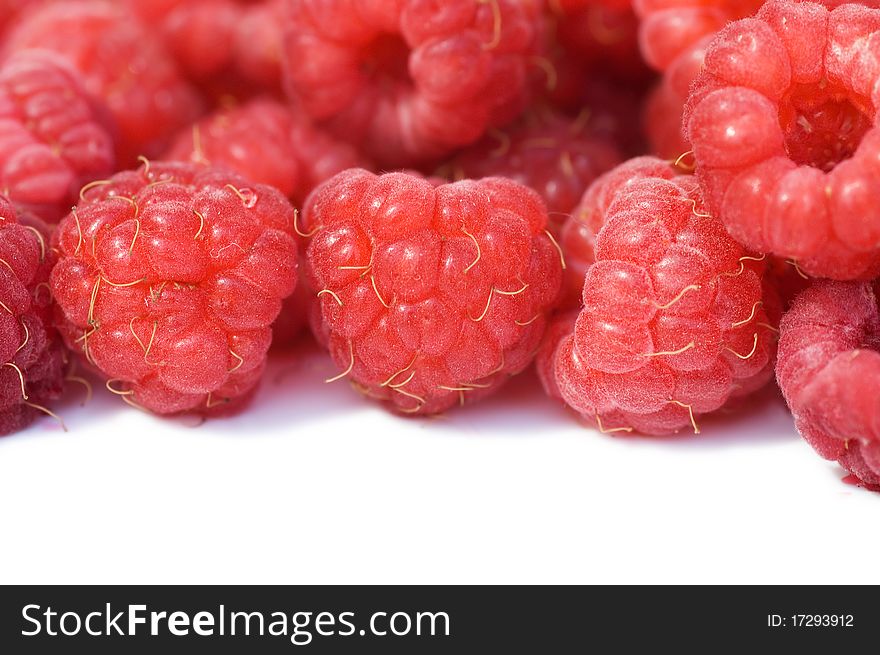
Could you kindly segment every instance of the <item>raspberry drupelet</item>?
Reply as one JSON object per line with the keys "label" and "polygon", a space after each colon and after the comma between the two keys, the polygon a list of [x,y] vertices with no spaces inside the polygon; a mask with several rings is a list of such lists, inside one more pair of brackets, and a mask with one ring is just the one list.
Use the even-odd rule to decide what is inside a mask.
{"label": "raspberry drupelet", "polygon": [[67,344],[108,378],[107,387],[132,404],[162,414],[183,412],[218,413],[236,409],[260,381],[271,339],[271,325],[278,314],[282,300],[293,292],[297,277],[297,245],[294,234],[294,212],[288,201],[274,187],[250,184],[235,174],[190,164],[145,162],[139,169],[119,173],[108,181],[93,183],[82,192],[82,200],[61,223],[54,237],[61,257],[52,274],[52,289],[62,313],[58,324]]}
{"label": "raspberry drupelet", "polygon": [[537,3],[508,0],[451,0],[441,3],[423,0],[396,0],[392,2],[353,2],[349,0],[288,0],[289,14],[282,58],[285,84],[292,101],[301,106],[313,118],[353,144],[382,166],[400,168],[434,160],[459,147],[476,142],[490,127],[505,124],[517,116],[526,105],[529,61],[536,48]]}
{"label": "raspberry drupelet", "polygon": [[117,126],[117,163],[124,166],[135,164],[138,155],[154,156],[167,146],[166,139],[198,115],[200,102],[194,89],[188,85],[157,35],[151,33],[139,22],[131,17],[123,4],[101,0],[70,0],[47,3],[24,15],[7,34],[2,49],[4,57],[24,49],[42,49],[57,53],[82,75],[86,89],[107,104]]}
{"label": "raspberry drupelet", "polygon": [[698,174],[709,209],[725,223],[733,236],[748,248],[792,259],[808,274],[839,279],[871,279],[880,272],[880,206],[876,201],[880,188],[880,132],[875,126],[880,94],[880,10],[850,4],[830,11],[820,4],[808,2],[772,1],[764,5],[755,18],[730,24],[716,38],[707,51],[705,65],[691,92],[684,122],[694,153]]}
{"label": "raspberry drupelet", "polygon": [[62,343],[52,323],[52,297],[47,283],[56,255],[48,246],[48,229],[39,220],[23,214],[19,216],[8,199],[0,195],[0,304],[0,435],[12,433],[27,426],[41,413],[53,415],[47,406],[59,398],[63,390],[67,357]]}
{"label": "raspberry drupelet", "polygon": [[718,410],[731,399],[749,394],[771,379],[775,328],[768,323],[762,295],[763,258],[751,256],[725,232],[723,225],[706,214],[698,186],[692,176],[629,178],[627,183],[617,187],[605,212],[605,223],[596,239],[596,260],[586,273],[582,296],[583,306],[570,335],[561,340],[555,350],[555,386],[548,389],[604,432],[637,432],[659,436],[687,428],[698,432],[699,416]]}
{"label": "raspberry drupelet", "polygon": [[108,118],[82,87],[75,72],[67,67],[64,61],[48,53],[32,51],[13,56],[0,67],[0,185],[11,201],[51,222],[56,222],[68,212],[79,189],[87,182],[111,174],[114,164],[114,145],[107,123]]}
{"label": "raspberry drupelet", "polygon": [[777,379],[795,419],[797,428],[806,441],[825,459],[836,461],[865,485],[880,490],[880,424],[877,407],[876,390],[880,381],[880,317],[878,311],[876,290],[868,283],[819,281],[801,294],[781,322]]}
{"label": "raspberry drupelet", "polygon": [[414,174],[394,173],[378,176],[358,168],[341,173],[317,189],[307,201],[303,220],[312,237],[307,252],[307,273],[321,303],[314,327],[318,340],[327,345],[340,373],[332,379],[349,378],[356,388],[403,414],[431,414],[483,398],[531,363],[560,288],[562,263],[560,252],[547,228],[546,208],[534,191],[501,177],[436,186]]}
{"label": "raspberry drupelet", "polygon": [[620,163],[622,157],[617,147],[608,139],[592,135],[589,124],[589,113],[570,119],[558,114],[544,112],[530,115],[508,131],[492,131],[489,137],[461,153],[446,167],[456,180],[494,176],[507,177],[533,189],[543,198],[547,206],[551,229],[556,232],[575,207],[586,189],[600,175]]}

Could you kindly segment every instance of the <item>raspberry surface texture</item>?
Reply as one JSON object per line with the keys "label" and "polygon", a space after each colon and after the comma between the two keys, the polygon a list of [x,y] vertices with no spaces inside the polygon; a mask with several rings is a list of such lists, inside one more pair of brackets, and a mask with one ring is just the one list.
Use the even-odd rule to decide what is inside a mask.
{"label": "raspberry surface texture", "polygon": [[565,270],[561,306],[565,308],[580,308],[584,280],[587,270],[595,260],[595,247],[596,237],[607,219],[608,210],[618,194],[625,191],[629,185],[646,178],[659,178],[669,180],[681,173],[675,167],[654,157],[645,156],[631,159],[602,175],[587,188],[575,209],[562,226],[560,240],[567,266]]}
{"label": "raspberry surface texture", "polygon": [[558,114],[531,115],[508,131],[495,131],[487,138],[458,155],[451,163],[451,172],[455,180],[496,176],[506,177],[531,188],[540,194],[547,206],[551,229],[557,232],[565,219],[576,206],[584,192],[597,177],[620,163],[623,156],[611,140],[593,135],[589,125],[590,114],[586,113],[575,119],[569,119]]}
{"label": "raspberry surface texture", "polygon": [[34,51],[22,53],[7,60],[0,68],[0,184],[11,201],[49,221],[57,221],[68,211],[79,190],[86,182],[109,175],[114,167],[114,144],[107,125],[107,117],[82,87],[75,72],[69,69],[63,61],[48,54]]}
{"label": "raspberry surface texture", "polygon": [[483,398],[532,362],[560,288],[562,261],[557,246],[547,230],[546,208],[535,192],[502,177],[434,186],[417,175],[394,173],[378,176],[358,168],[341,173],[317,189],[306,202],[304,222],[313,235],[307,251],[309,279],[321,302],[316,329],[318,340],[327,345],[341,373],[333,379],[349,378],[356,388],[404,414],[431,414]]}
{"label": "raspberry surface texture", "polygon": [[369,165],[367,161],[350,145],[314,127],[304,115],[293,111],[283,103],[269,98],[257,98],[239,106],[218,110],[181,132],[165,155],[164,159],[187,161],[226,168],[240,174],[253,182],[271,185],[299,203],[319,184],[345,169]]}
{"label": "raspberry surface texture", "polygon": [[24,49],[44,49],[57,53],[82,74],[86,89],[108,105],[118,128],[117,154],[120,165],[133,164],[139,155],[154,156],[167,146],[166,140],[178,129],[196,117],[199,110],[199,99],[193,88],[186,82],[158,36],[152,33],[129,15],[124,4],[99,0],[73,0],[47,4],[25,14],[6,35],[3,46],[4,57]]}
{"label": "raspberry surface texture", "polygon": [[880,205],[875,201],[880,190],[880,134],[875,125],[880,92],[880,10],[849,4],[830,11],[820,4],[776,1],[765,4],[755,18],[733,23],[720,32],[707,51],[705,65],[691,92],[684,121],[694,152],[698,173],[710,210],[724,221],[734,238],[755,251],[772,253],[795,261],[808,274],[839,279],[869,279],[880,273]]}
{"label": "raspberry surface texture", "polygon": [[822,458],[838,462],[865,485],[880,489],[880,433],[878,429],[876,391],[880,376],[880,318],[878,312],[876,290],[869,283],[818,281],[800,295],[782,321],[777,368],[777,378],[801,434]]}
{"label": "raspberry surface texture", "polygon": [[108,388],[130,403],[161,414],[182,412],[217,413],[237,408],[259,382],[271,341],[271,326],[285,298],[293,292],[297,277],[297,244],[294,237],[293,208],[275,188],[250,183],[231,173],[197,165],[155,162],[115,175],[109,182],[93,185],[59,226],[55,236],[61,259],[52,274],[52,289],[61,310],[60,328],[67,343],[106,377]]}
{"label": "raspberry surface texture", "polygon": [[455,148],[476,142],[489,127],[505,124],[517,116],[527,102],[529,58],[536,52],[536,23],[540,12],[538,4],[511,0],[452,0],[442,3],[411,0],[360,3],[347,0],[288,0],[288,18],[282,59],[286,88],[293,102],[303,107],[308,114],[385,167],[405,167],[444,156]]}
{"label": "raspberry surface texture", "polygon": [[631,171],[625,171],[626,184],[619,185],[604,213],[605,223],[596,239],[596,260],[586,273],[582,298],[583,306],[572,333],[556,347],[555,386],[566,403],[605,432],[636,432],[661,435],[691,428],[697,433],[699,416],[718,410],[730,400],[756,390],[771,378],[775,328],[767,322],[762,293],[763,258],[751,256],[725,232],[723,224],[706,214],[698,186],[691,176],[631,178]]}
{"label": "raspberry surface texture", "polygon": [[48,245],[48,230],[39,220],[25,215],[19,216],[8,199],[0,195],[0,304],[0,435],[12,433],[27,426],[41,413],[51,413],[49,407],[62,394],[67,360],[65,350],[52,323],[52,302],[47,283],[56,256]]}

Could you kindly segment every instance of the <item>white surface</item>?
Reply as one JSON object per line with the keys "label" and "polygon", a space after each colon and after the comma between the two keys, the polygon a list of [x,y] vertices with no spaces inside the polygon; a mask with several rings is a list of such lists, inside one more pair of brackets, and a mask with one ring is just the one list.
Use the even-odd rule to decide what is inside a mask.
{"label": "white surface", "polygon": [[145,416],[101,389],[84,409],[73,398],[60,409],[71,430],[65,434],[48,418],[22,434],[0,439],[0,583],[818,583],[880,582],[880,568],[872,566],[880,539],[880,495],[841,483],[842,471],[821,460],[798,438],[781,401],[770,395],[746,418],[704,423],[703,435],[660,440],[607,437],[583,427],[543,395],[531,374],[515,381],[494,399],[432,420],[397,419],[362,398],[345,383],[322,384],[334,372],[331,362],[308,345],[275,361],[253,406],[243,415],[194,427],[194,419],[163,420]]}

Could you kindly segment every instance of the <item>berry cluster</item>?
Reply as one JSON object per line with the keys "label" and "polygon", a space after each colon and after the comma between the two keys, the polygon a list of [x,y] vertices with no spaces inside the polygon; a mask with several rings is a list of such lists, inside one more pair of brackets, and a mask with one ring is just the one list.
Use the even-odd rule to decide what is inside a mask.
{"label": "berry cluster", "polygon": [[244,409],[262,377],[272,347],[293,344],[307,324],[338,369],[332,376],[401,415],[434,414],[483,399],[533,363],[548,395],[606,434],[699,432],[707,414],[748,412],[750,396],[776,377],[802,435],[824,457],[838,461],[865,486],[880,489],[880,451],[871,393],[880,345],[877,293],[880,273],[880,3],[831,0],[129,0],[0,0],[0,433],[15,431],[52,406],[77,365],[130,405],[159,414],[215,415]]}

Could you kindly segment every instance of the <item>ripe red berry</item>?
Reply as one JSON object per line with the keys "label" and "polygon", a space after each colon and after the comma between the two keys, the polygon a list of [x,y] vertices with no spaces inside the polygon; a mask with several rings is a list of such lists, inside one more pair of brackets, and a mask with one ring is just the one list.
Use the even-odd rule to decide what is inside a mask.
{"label": "ripe red berry", "polygon": [[114,145],[101,111],[81,87],[77,75],[60,60],[49,53],[32,51],[22,53],[7,60],[0,68],[0,185],[11,201],[49,221],[56,221],[67,212],[82,185],[91,180],[106,176],[112,171],[114,163]]}
{"label": "ripe red berry", "polygon": [[567,265],[564,274],[563,292],[560,305],[564,308],[580,308],[584,280],[587,270],[595,260],[595,245],[596,237],[607,219],[608,210],[619,193],[624,193],[631,184],[647,178],[673,179],[678,173],[675,167],[664,161],[651,157],[638,157],[627,161],[601,176],[588,187],[577,206],[566,220],[561,230],[560,241]]}
{"label": "ripe red berry", "polygon": [[64,57],[70,65],[82,74],[87,90],[105,102],[112,113],[118,128],[117,156],[120,164],[133,163],[139,155],[153,156],[166,147],[164,141],[179,128],[193,119],[199,111],[199,102],[193,89],[183,80],[175,63],[166,52],[158,36],[150,33],[137,21],[132,19],[122,4],[101,0],[72,0],[63,2],[48,3],[27,14],[10,30],[3,44],[3,56],[29,48],[50,50]]}
{"label": "ripe red berry", "polygon": [[547,113],[531,115],[506,132],[495,131],[489,137],[459,154],[448,166],[456,179],[477,178],[495,176],[507,177],[538,192],[547,205],[551,228],[555,233],[577,204],[581,196],[597,176],[619,164],[622,158],[617,147],[608,139],[595,136],[589,126],[590,115],[586,113],[575,119],[569,119],[561,115]]}
{"label": "ripe red berry", "polygon": [[92,186],[71,214],[61,222],[55,237],[61,258],[52,275],[52,289],[64,316],[60,326],[67,343],[110,379],[107,386],[125,399],[157,413],[221,411],[236,406],[257,386],[271,340],[271,326],[285,297],[293,291],[296,281],[297,257],[292,206],[275,188],[248,183],[234,174],[194,165],[154,163],[115,175],[109,182]]}
{"label": "ripe red berry", "polygon": [[457,404],[478,400],[499,387],[507,378],[530,365],[562,281],[560,254],[546,227],[546,210],[536,193],[512,181],[497,177],[435,186],[420,177],[399,172],[379,176],[357,169],[340,173],[311,194],[305,208],[305,224],[314,234],[308,247],[308,276],[321,301],[317,335],[328,347],[341,372],[336,378],[348,377],[363,393],[388,403],[397,412],[423,414],[441,412]]}
{"label": "ripe red berry", "polygon": [[880,487],[880,424],[877,415],[876,390],[880,380],[880,356],[877,346],[880,341],[880,319],[875,291],[869,284],[822,281],[815,283],[800,295],[782,321],[777,369],[777,379],[792,412],[801,435],[823,458],[838,462],[865,485]]}
{"label": "ripe red berry", "polygon": [[300,202],[319,184],[340,171],[367,163],[352,147],[311,126],[307,118],[293,111],[285,105],[269,98],[257,98],[242,105],[217,111],[182,131],[164,156],[166,160],[190,161],[225,168],[237,173],[254,182],[274,186],[287,196]]}
{"label": "ripe red berry", "polygon": [[697,432],[699,416],[719,409],[731,399],[754,391],[770,379],[774,336],[763,307],[762,288],[763,264],[749,255],[725,232],[723,225],[706,214],[696,181],[688,175],[672,178],[642,177],[617,188],[596,242],[596,261],[587,271],[583,287],[583,307],[572,332],[556,348],[555,375],[557,390],[569,405],[604,431],[669,434],[691,426]]}
{"label": "ripe red berry", "polygon": [[37,220],[25,215],[18,216],[11,203],[0,195],[0,436],[25,428],[40,412],[51,413],[47,407],[62,394],[67,359],[63,346],[52,324],[52,299],[47,283],[55,258],[54,252],[48,247],[46,227]]}
{"label": "ripe red berry", "polygon": [[875,125],[876,106],[880,105],[880,33],[880,10],[849,4],[832,11],[813,3],[783,1],[768,2],[755,18],[732,23],[717,36],[707,51],[705,66],[690,95],[685,121],[708,206],[740,242],[752,249],[794,259],[806,273],[838,279],[871,279],[880,271],[880,207],[875,200],[880,192],[880,134]]}
{"label": "ripe red berry", "polygon": [[283,54],[286,87],[293,101],[303,107],[309,115],[352,143],[383,166],[403,167],[443,156],[455,148],[475,142],[491,127],[511,121],[522,109],[526,101],[529,58],[535,52],[537,6],[512,0],[452,0],[442,3],[415,0],[357,3],[344,0],[288,0],[289,16]]}

